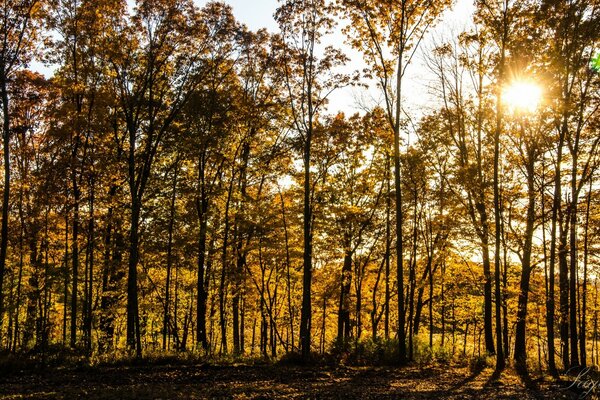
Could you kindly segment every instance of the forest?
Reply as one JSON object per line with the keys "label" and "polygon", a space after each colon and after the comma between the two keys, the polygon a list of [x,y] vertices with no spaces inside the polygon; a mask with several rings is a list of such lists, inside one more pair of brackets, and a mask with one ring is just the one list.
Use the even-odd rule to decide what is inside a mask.
{"label": "forest", "polygon": [[[0,98],[2,122],[2,194],[0,232],[0,360],[0,374],[27,360],[54,370],[65,363],[96,365],[164,358],[206,365],[250,365],[281,363],[325,370],[333,366],[384,366],[389,373],[409,374],[417,367],[485,368],[494,378],[517,375],[528,387],[593,373],[600,362],[599,302],[600,240],[600,0],[473,0],[474,12],[461,30],[438,30],[452,0],[278,0],[274,17],[279,30],[253,30],[238,21],[228,1],[158,0],[6,0],[0,6]],[[333,108],[348,88],[373,94],[357,111]],[[417,67],[428,77],[415,92],[411,70]],[[430,96],[426,108],[407,107],[412,98]],[[352,63],[347,50],[360,54],[361,64]],[[231,392],[204,396],[234,396]]]}

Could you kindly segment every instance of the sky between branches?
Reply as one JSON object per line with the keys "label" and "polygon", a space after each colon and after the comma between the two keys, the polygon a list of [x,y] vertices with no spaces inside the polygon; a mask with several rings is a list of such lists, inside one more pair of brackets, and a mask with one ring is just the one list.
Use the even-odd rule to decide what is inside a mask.
{"label": "sky between branches", "polygon": [[[456,4],[440,18],[436,26],[428,32],[420,48],[407,72],[403,83],[404,87],[403,102],[405,110],[412,119],[416,120],[429,109],[436,107],[436,101],[429,92],[428,85],[431,80],[423,61],[423,53],[432,48],[434,43],[447,40],[469,27],[474,9],[473,0],[456,0]],[[223,0],[232,7],[235,17],[251,29],[256,30],[264,28],[273,33],[278,32],[278,26],[273,16],[278,6],[278,0]],[[349,115],[382,103],[380,92],[372,84],[368,89],[352,87],[340,89],[330,97],[328,110],[333,113],[342,111]],[[345,67],[345,71],[349,73],[358,70],[362,70],[365,66],[359,53],[344,43],[346,39],[341,30],[344,22],[340,20],[340,25],[334,33],[325,38],[323,45],[333,45],[342,49],[351,60]],[[47,76],[51,76],[55,68],[51,65],[45,65],[37,61],[32,63],[31,68]],[[204,6],[211,0],[194,0],[199,7]]]}
{"label": "sky between branches", "polygon": [[[408,70],[404,83],[405,91],[403,97],[406,110],[411,117],[416,119],[423,114],[426,108],[435,107],[436,102],[429,93],[428,86],[430,78],[424,65],[422,53],[432,48],[434,42],[439,42],[455,36],[471,24],[471,19],[474,8],[473,0],[456,0],[455,6],[443,15],[436,26],[428,33],[420,49]],[[227,4],[231,5],[236,18],[253,30],[264,28],[271,32],[278,32],[278,27],[273,17],[278,4],[278,0],[224,0]],[[339,90],[330,97],[329,112],[344,111],[347,115],[361,110],[365,106],[370,108],[381,102],[378,90],[372,86],[368,90],[350,87]],[[330,44],[342,48],[351,61],[346,67],[347,72],[364,69],[364,64],[360,54],[344,44],[345,38],[339,26],[335,33],[326,38],[324,45]],[[194,0],[198,6],[202,7],[210,0]]]}

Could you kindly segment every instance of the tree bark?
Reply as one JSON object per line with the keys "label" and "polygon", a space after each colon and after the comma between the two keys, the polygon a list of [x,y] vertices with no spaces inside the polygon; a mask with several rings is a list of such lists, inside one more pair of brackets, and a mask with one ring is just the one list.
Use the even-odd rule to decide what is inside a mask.
{"label": "tree bark", "polygon": [[[304,182],[303,187],[304,191],[303,220],[303,286],[301,316],[300,327],[300,343],[302,358],[306,363],[310,357],[312,312],[311,301],[312,267],[312,218],[311,189],[310,173],[311,155],[312,133],[312,114],[308,114],[310,119],[306,134],[303,159],[304,165]],[[309,92],[309,102],[311,97]]]}
{"label": "tree bark", "polygon": [[526,169],[527,173],[527,181],[528,203],[526,215],[526,225],[524,235],[521,278],[519,290],[517,317],[516,325],[514,358],[517,371],[524,376],[528,375],[527,367],[526,338],[527,311],[531,272],[532,268],[531,264],[532,246],[535,218],[535,176],[534,165],[536,149],[534,148],[527,149],[528,157]]}

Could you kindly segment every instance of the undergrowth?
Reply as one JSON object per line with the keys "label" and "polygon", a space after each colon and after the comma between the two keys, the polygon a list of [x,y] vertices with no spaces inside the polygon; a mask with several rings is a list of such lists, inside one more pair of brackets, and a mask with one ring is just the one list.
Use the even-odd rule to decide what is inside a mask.
{"label": "undergrowth", "polygon": [[[37,349],[16,353],[0,352],[0,376],[23,371],[38,371],[59,368],[71,368],[80,369],[102,367],[134,367],[176,365],[210,365],[214,366],[261,365],[277,364],[284,365],[337,366],[391,366],[398,365],[399,348],[397,339],[371,338],[359,340],[336,341],[322,354],[313,351],[309,360],[303,360],[300,354],[295,352],[283,353],[275,357],[265,357],[258,353],[235,356],[194,350],[182,352],[154,349],[146,350],[141,358],[130,352],[123,350],[118,350],[102,354],[94,351],[91,356],[81,349],[73,349],[57,345],[48,346],[42,353]],[[469,357],[447,345],[442,346],[437,343],[430,347],[428,340],[417,337],[413,343],[412,359],[408,362],[414,365],[449,364],[467,366],[476,371],[492,364],[491,358],[483,356]]]}

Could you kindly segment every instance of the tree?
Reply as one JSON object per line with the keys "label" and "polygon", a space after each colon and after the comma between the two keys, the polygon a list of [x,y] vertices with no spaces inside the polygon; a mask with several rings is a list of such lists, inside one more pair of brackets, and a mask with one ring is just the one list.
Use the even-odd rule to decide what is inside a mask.
{"label": "tree", "polygon": [[496,80],[494,89],[496,102],[495,123],[493,138],[494,147],[493,154],[493,188],[494,210],[495,238],[494,273],[495,317],[496,339],[496,372],[501,372],[505,366],[505,355],[509,350],[503,349],[502,336],[501,307],[502,295],[500,287],[501,249],[502,210],[500,201],[500,179],[499,175],[500,147],[503,119],[503,100],[502,95],[507,76],[506,67],[507,51],[509,53],[516,6],[509,0],[492,3],[486,0],[482,0],[478,2],[476,21],[486,29],[485,33],[495,45],[497,53],[495,58],[496,64],[495,72]]}
{"label": "tree", "polygon": [[[547,38],[560,38],[552,41],[548,51],[548,72],[556,83],[549,95],[557,99],[558,106],[553,113],[555,120],[556,134],[553,139],[556,150],[554,177],[554,188],[551,221],[549,291],[547,310],[547,320],[549,363],[549,370],[553,375],[557,375],[554,357],[554,328],[553,324],[555,308],[554,291],[554,273],[557,255],[559,264],[559,297],[560,331],[563,367],[566,371],[571,366],[579,365],[577,342],[577,302],[575,298],[577,293],[576,272],[577,268],[576,217],[578,200],[581,189],[590,178],[593,169],[591,159],[579,160],[582,139],[586,134],[588,118],[596,107],[590,105],[592,80],[597,79],[588,67],[592,54],[587,46],[597,38],[598,27],[597,2],[585,3],[568,3],[553,1],[543,1],[538,11],[538,21],[546,21]],[[567,145],[571,158],[570,197],[571,201],[563,212],[562,169],[565,147]],[[588,156],[594,154],[598,144],[596,140],[592,139],[586,149]],[[567,265],[567,254],[570,248],[572,261]],[[582,168],[579,180],[577,175]]]}
{"label": "tree", "polygon": [[527,356],[526,337],[527,311],[530,288],[530,280],[533,268],[539,263],[533,259],[533,237],[537,219],[536,198],[539,191],[536,187],[536,163],[541,157],[543,150],[541,143],[547,129],[542,118],[536,121],[523,114],[524,110],[517,110],[517,119],[511,137],[517,152],[515,156],[519,160],[513,164],[521,166],[526,183],[526,193],[525,222],[523,230],[519,232],[518,254],[521,261],[521,278],[519,288],[518,308],[516,325],[514,358],[516,367],[520,374],[527,377]]}
{"label": "tree", "polygon": [[299,136],[298,146],[301,150],[304,170],[303,187],[303,236],[304,240],[303,261],[303,287],[300,329],[300,346],[303,358],[306,362],[310,356],[312,311],[311,307],[313,214],[312,198],[315,184],[311,178],[311,153],[315,124],[326,105],[327,99],[332,92],[349,83],[349,77],[335,72],[335,68],[344,63],[347,59],[340,51],[332,47],[326,47],[320,55],[318,46],[322,37],[333,29],[335,23],[331,16],[333,9],[331,4],[326,0],[285,0],[277,10],[275,17],[281,30],[278,47],[279,61],[284,72],[284,80],[287,91],[287,99],[292,117],[291,123]]}
{"label": "tree", "polygon": [[452,159],[456,161],[455,182],[447,187],[461,202],[479,240],[484,274],[484,333],[487,353],[495,353],[492,324],[492,283],[490,255],[489,186],[489,137],[484,127],[490,113],[485,84],[486,71],[489,66],[489,47],[479,33],[465,34],[460,37],[458,42],[442,44],[433,51],[428,64],[440,84],[437,94],[443,103],[443,116],[450,141],[439,138],[440,142],[447,146],[453,155]]}
{"label": "tree", "polygon": [[10,145],[11,134],[10,83],[15,73],[30,61],[34,51],[38,34],[37,24],[41,10],[42,4],[39,0],[6,1],[0,10],[2,14],[2,21],[0,28],[3,38],[0,48],[0,93],[3,119],[2,128],[4,182],[2,205],[2,213],[0,231],[0,332],[2,325],[4,310],[4,298],[3,285],[6,268],[9,228],[9,210],[11,174]]}
{"label": "tree", "polygon": [[396,248],[398,295],[398,314],[399,362],[406,362],[405,326],[403,247],[403,225],[400,156],[400,134],[402,127],[402,79],[426,32],[443,10],[450,5],[451,1],[404,1],[391,3],[386,1],[369,2],[362,0],[342,0],[341,2],[351,22],[349,32],[351,45],[361,51],[369,67],[368,77],[375,80],[384,97],[384,106],[391,129],[394,133],[394,169],[396,220]]}
{"label": "tree", "polygon": [[135,13],[129,20],[124,21],[123,28],[111,44],[107,58],[112,67],[119,106],[125,120],[128,142],[127,170],[131,204],[127,296],[127,344],[138,356],[142,355],[138,299],[137,269],[139,258],[139,225],[145,192],[157,152],[164,139],[171,131],[171,126],[197,84],[196,76],[198,63],[203,47],[198,45],[203,37],[202,27],[197,20],[197,11],[191,2],[178,2],[166,0],[157,2],[141,1],[136,4]]}
{"label": "tree", "polygon": [[[343,261],[339,285],[339,292],[337,340],[342,344],[348,341],[351,335],[351,320],[350,293],[353,280],[353,266],[360,263],[357,259],[357,252],[371,253],[371,248],[377,247],[379,235],[375,229],[377,213],[383,195],[384,185],[378,178],[381,171],[378,166],[382,152],[380,148],[374,146],[371,157],[364,155],[365,149],[377,144],[374,135],[379,132],[381,120],[376,110],[375,115],[370,113],[361,118],[357,114],[347,119],[342,113],[325,121],[323,126],[319,126],[318,134],[320,146],[315,151],[319,164],[326,165],[330,172],[321,193],[327,200],[323,212],[324,218],[328,223],[332,242],[339,242],[341,257]],[[358,304],[356,319],[361,320]],[[359,289],[356,294],[358,303],[361,294]],[[357,288],[360,281],[361,276],[356,276]]]}
{"label": "tree", "polygon": [[[42,350],[49,341],[49,329],[41,329],[48,324],[48,320],[37,317],[23,321],[21,317],[22,303],[25,296],[39,303],[41,294],[40,283],[50,281],[48,275],[32,274],[34,279],[28,279],[32,265],[28,265],[26,254],[38,249],[38,235],[42,221],[42,207],[36,199],[45,196],[49,200],[47,193],[51,193],[58,182],[57,174],[53,172],[52,158],[43,156],[55,152],[44,137],[43,123],[48,116],[48,108],[52,108],[53,91],[49,82],[40,74],[27,70],[20,70],[15,73],[11,83],[9,97],[11,101],[11,130],[13,138],[11,149],[13,161],[14,180],[13,187],[16,193],[16,209],[19,221],[18,231],[13,228],[11,234],[17,238],[14,252],[19,256],[12,275],[9,300],[7,309],[9,316],[7,338],[7,349],[16,352],[22,345],[27,345],[35,332],[35,344]],[[32,331],[30,320],[39,328]]]}

